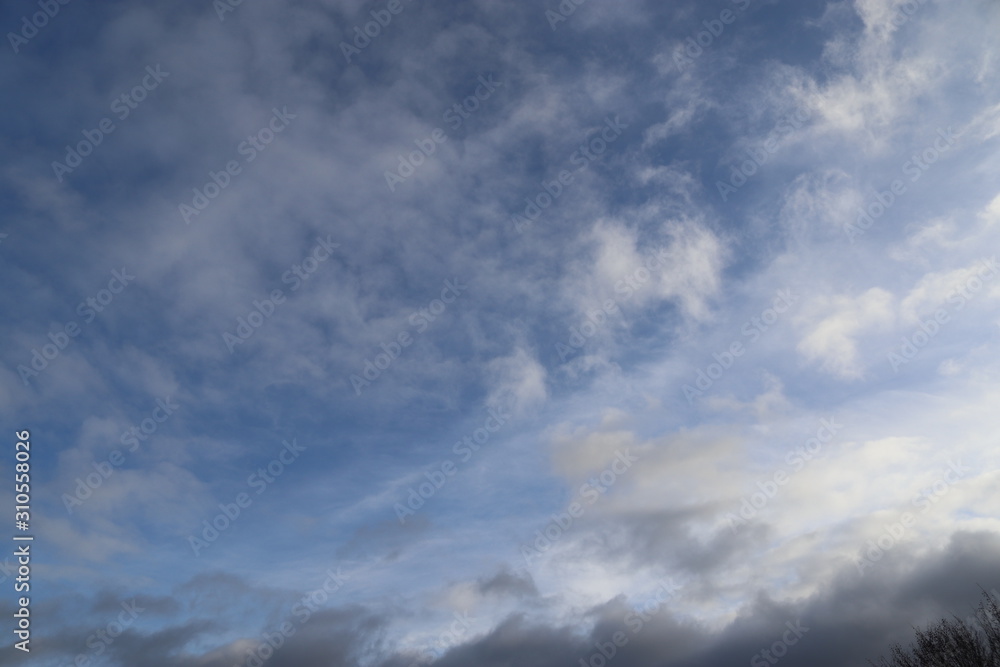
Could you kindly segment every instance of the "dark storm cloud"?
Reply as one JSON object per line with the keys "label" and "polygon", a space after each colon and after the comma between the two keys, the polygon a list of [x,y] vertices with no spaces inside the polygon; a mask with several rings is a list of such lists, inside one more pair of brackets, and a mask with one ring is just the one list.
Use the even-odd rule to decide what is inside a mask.
{"label": "dark storm cloud", "polygon": [[[585,637],[569,629],[527,624],[522,617],[511,617],[486,636],[456,648],[434,663],[432,667],[452,667],[457,665],[555,667],[576,664],[601,652],[596,642],[607,648],[615,632],[623,632],[628,642],[615,649],[615,667],[708,667],[749,663],[754,656],[773,649],[776,643],[795,640],[775,652],[785,656],[785,664],[824,667],[863,667],[896,641],[909,642],[913,627],[953,614],[966,617],[977,603],[981,585],[988,590],[1000,583],[995,563],[1000,562],[1000,538],[990,533],[956,533],[947,546],[920,559],[916,555],[916,546],[899,546],[878,563],[878,570],[860,577],[855,565],[844,566],[830,588],[797,604],[776,602],[766,591],[759,591],[756,599],[740,612],[739,617],[717,634],[676,617],[669,601],[649,614],[646,621],[619,598],[592,611],[597,620]],[[384,667],[407,664],[398,658],[385,662]]]}
{"label": "dark storm cloud", "polygon": [[[589,629],[540,625],[515,614],[485,635],[455,647],[431,663],[433,667],[522,665],[526,667],[560,667],[614,652],[613,664],[623,667],[711,667],[722,664],[746,664],[756,656],[781,655],[788,664],[806,664],[821,667],[860,667],[887,650],[890,642],[910,640],[912,626],[931,622],[945,615],[971,613],[981,586],[988,588],[998,583],[995,564],[1000,556],[1000,539],[989,533],[957,533],[946,547],[919,560],[913,546],[899,546],[878,563],[879,570],[861,577],[852,564],[841,570],[829,590],[797,603],[780,603],[764,591],[718,634],[681,617],[672,599],[659,604],[639,603],[632,607],[620,596],[582,615],[592,620]],[[393,654],[383,639],[389,619],[356,607],[320,611],[264,663],[264,667],[314,667],[355,664],[360,656],[382,654],[380,667],[406,667],[421,656],[405,652]],[[213,667],[233,658],[243,646],[230,645],[198,657],[181,655],[184,646],[200,633],[187,625],[144,637],[128,632],[113,652],[128,663],[160,667]],[[483,581],[484,588],[509,578],[501,574]],[[131,663],[141,654],[145,662]]]}
{"label": "dark storm cloud", "polygon": [[757,522],[734,533],[726,524],[716,529],[707,538],[699,538],[694,533],[698,523],[717,516],[722,506],[716,502],[699,506],[659,511],[629,511],[618,513],[612,518],[595,520],[589,527],[593,530],[581,538],[581,547],[594,557],[609,561],[624,562],[635,568],[658,566],[702,576],[723,567],[734,559],[746,557],[766,540],[769,530],[766,523]]}
{"label": "dark storm cloud", "polygon": [[530,574],[526,572],[522,573],[513,572],[508,569],[504,569],[490,578],[480,578],[477,582],[479,592],[485,595],[511,595],[517,597],[536,597],[539,593]]}

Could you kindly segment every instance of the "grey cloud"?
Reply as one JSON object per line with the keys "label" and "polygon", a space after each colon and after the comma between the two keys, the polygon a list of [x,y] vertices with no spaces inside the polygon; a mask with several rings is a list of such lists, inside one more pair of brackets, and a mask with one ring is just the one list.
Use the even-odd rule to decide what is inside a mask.
{"label": "grey cloud", "polygon": [[508,569],[504,569],[491,577],[478,579],[478,591],[485,595],[508,595],[516,597],[537,597],[539,593],[530,574],[526,572],[513,572]]}
{"label": "grey cloud", "polygon": [[[877,564],[878,569],[861,578],[853,565],[846,565],[819,593],[799,601],[781,601],[767,591],[760,591],[729,625],[716,632],[682,617],[669,599],[660,606],[632,608],[621,595],[584,613],[574,627],[539,624],[515,613],[487,633],[456,646],[431,663],[435,667],[476,664],[481,667],[497,667],[514,664],[530,667],[559,667],[586,659],[622,631],[628,643],[618,648],[614,663],[623,667],[708,667],[721,664],[746,664],[753,655],[781,640],[789,627],[808,628],[788,650],[788,664],[808,664],[823,667],[860,667],[887,650],[892,641],[909,642],[913,625],[927,624],[947,615],[969,615],[978,599],[980,586],[988,590],[999,585],[994,564],[1000,556],[1000,538],[990,533],[955,533],[946,547],[919,558],[917,545],[899,545]],[[404,667],[419,656],[394,650],[386,638],[393,618],[358,606],[319,610],[265,663],[265,667],[347,665],[374,658],[381,667]],[[148,634],[130,628],[110,647],[109,654],[124,664],[140,664],[155,667],[213,667],[231,664],[246,647],[245,643],[223,645],[199,654],[190,651],[191,642],[226,629],[221,620],[190,621]],[[64,631],[57,642],[47,642],[47,655],[71,656],[80,651],[90,630]],[[503,572],[480,581],[481,588],[528,592],[529,580]],[[699,588],[687,584],[675,593],[681,601]],[[232,588],[237,582],[220,580],[223,588]],[[279,619],[296,625],[293,616]],[[105,604],[105,598],[99,595],[94,603]]]}

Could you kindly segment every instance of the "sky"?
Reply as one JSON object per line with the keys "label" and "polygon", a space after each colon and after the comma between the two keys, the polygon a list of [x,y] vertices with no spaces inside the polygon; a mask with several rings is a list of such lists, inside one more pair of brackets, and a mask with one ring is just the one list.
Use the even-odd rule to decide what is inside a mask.
{"label": "sky", "polygon": [[[968,616],[983,590],[1000,597],[1000,482],[996,406],[1000,400],[1000,184],[1000,4],[993,0],[507,0],[123,1],[19,0],[4,3],[0,153],[0,411],[9,453],[0,457],[0,499],[13,515],[16,434],[30,432],[31,591],[16,594],[16,541],[0,553],[1,665],[191,667],[453,667],[570,667],[863,666],[939,617]],[[12,630],[21,595],[30,595],[30,653],[17,648]]]}

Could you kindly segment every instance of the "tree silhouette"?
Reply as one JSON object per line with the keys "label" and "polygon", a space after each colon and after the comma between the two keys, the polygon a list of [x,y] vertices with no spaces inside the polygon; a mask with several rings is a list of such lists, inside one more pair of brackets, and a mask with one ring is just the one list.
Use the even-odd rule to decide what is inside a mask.
{"label": "tree silhouette", "polygon": [[868,662],[875,667],[1000,667],[1000,607],[994,599],[983,590],[983,598],[975,612],[974,621],[968,622],[956,617],[952,620],[944,619],[924,630],[916,629],[916,640],[907,651],[898,643],[892,646],[890,657],[880,657],[879,663]]}

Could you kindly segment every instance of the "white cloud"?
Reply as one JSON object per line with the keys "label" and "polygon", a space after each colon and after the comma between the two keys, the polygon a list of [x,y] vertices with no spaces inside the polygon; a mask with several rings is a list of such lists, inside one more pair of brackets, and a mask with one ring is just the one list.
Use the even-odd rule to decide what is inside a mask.
{"label": "white cloud", "polygon": [[854,380],[860,379],[864,376],[865,364],[858,346],[860,336],[873,331],[883,330],[895,322],[894,298],[886,289],[872,288],[856,297],[838,296],[817,298],[810,302],[801,320],[804,331],[796,349],[809,363],[819,363],[821,370],[843,379]]}
{"label": "white cloud", "polygon": [[487,374],[490,378],[490,389],[487,404],[493,406],[501,406],[509,408],[520,414],[537,411],[549,397],[546,382],[546,370],[535,357],[523,348],[518,348],[511,355],[493,360],[487,365]]}

